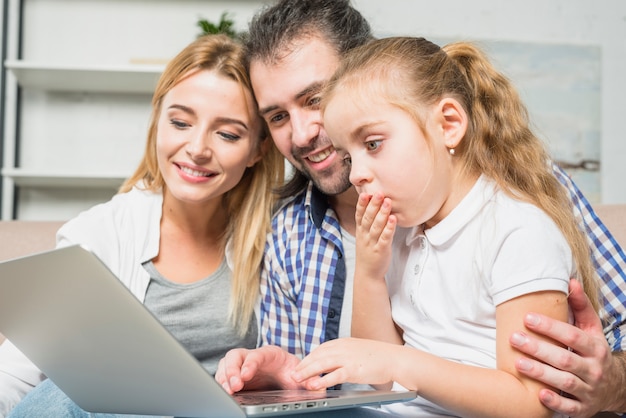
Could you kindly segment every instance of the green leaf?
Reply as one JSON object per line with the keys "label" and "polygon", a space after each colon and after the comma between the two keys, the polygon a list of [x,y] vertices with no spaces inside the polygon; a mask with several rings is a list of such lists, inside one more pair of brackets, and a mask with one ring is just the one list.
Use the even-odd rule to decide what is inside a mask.
{"label": "green leaf", "polygon": [[208,20],[205,18],[200,18],[197,22],[197,26],[201,29],[201,33],[197,36],[201,36],[209,34],[217,34],[222,33],[227,35],[232,38],[236,38],[240,35],[234,30],[234,20],[230,17],[228,12],[224,11],[222,14],[218,23],[217,24]]}

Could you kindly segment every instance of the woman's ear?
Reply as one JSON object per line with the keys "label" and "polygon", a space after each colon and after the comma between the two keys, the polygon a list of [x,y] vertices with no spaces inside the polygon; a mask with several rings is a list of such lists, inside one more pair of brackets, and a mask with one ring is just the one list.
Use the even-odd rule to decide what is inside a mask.
{"label": "woman's ear", "polygon": [[259,144],[256,151],[257,151],[255,155],[251,157],[246,167],[252,167],[266,155],[270,147],[272,140],[267,134],[265,137],[260,139]]}
{"label": "woman's ear", "polygon": [[444,137],[444,144],[448,149],[452,149],[456,148],[464,137],[467,130],[468,123],[468,119],[466,111],[457,100],[448,97],[442,99],[439,103],[437,108],[440,113],[441,119],[441,126]]}

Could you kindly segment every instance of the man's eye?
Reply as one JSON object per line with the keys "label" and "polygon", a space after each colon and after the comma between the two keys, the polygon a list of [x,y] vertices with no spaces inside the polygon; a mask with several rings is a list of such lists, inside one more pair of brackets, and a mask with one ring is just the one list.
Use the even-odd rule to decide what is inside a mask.
{"label": "man's eye", "polygon": [[350,155],[345,155],[343,158],[343,160],[347,165],[351,165],[352,162],[351,157]]}
{"label": "man's eye", "polygon": [[277,123],[282,121],[286,116],[285,114],[281,113],[278,114],[273,116],[269,119],[270,124],[271,123]]}

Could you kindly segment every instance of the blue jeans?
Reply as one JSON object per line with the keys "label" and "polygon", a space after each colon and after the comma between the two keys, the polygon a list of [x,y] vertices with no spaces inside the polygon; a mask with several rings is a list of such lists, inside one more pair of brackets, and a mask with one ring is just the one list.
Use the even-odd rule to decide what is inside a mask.
{"label": "blue jeans", "polygon": [[[27,394],[25,398],[11,411],[7,418],[31,418],[36,417],[59,418],[139,418],[141,416],[131,415],[124,415],[97,413],[90,413],[83,410],[79,407],[68,397],[48,378]],[[389,418],[391,415],[379,410],[358,407],[353,408],[322,412],[308,412],[304,414],[286,415],[281,415],[281,418],[380,418],[384,417]]]}
{"label": "blue jeans", "polygon": [[129,415],[121,415],[98,413],[91,413],[83,410],[68,397],[48,378],[27,394],[23,399],[10,413],[6,418],[29,418],[38,417],[61,418],[139,418],[139,416]]}

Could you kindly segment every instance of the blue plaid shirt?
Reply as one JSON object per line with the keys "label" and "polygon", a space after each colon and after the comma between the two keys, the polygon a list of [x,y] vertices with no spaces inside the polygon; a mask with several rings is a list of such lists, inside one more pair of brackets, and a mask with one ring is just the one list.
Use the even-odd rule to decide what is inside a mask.
{"label": "blue plaid shirt", "polygon": [[[276,213],[272,223],[273,231],[268,237],[261,281],[261,343],[278,345],[299,356],[304,356],[321,343],[337,337],[346,274],[339,222],[324,196],[310,184],[307,189],[284,204]],[[592,251],[594,264],[602,281],[601,298],[603,305],[600,315],[605,324],[605,335],[613,351],[623,351],[626,346],[624,335],[626,331],[626,255],[594,212],[589,203],[566,173],[554,164],[555,175],[570,192],[577,217],[582,220]]]}
{"label": "blue plaid shirt", "polygon": [[346,274],[339,222],[333,210],[329,207],[326,196],[310,184],[308,188],[284,204],[276,213],[272,221],[272,231],[266,243],[264,263],[261,276],[261,329],[260,336],[262,344],[278,345],[297,355],[302,357],[323,342],[338,337]]}
{"label": "blue plaid shirt", "polygon": [[586,232],[587,238],[591,249],[593,262],[597,273],[602,281],[600,292],[600,300],[602,307],[599,314],[605,326],[604,332],[612,351],[624,351],[626,347],[625,335],[626,331],[626,255],[622,249],[593,210],[590,204],[568,175],[553,163],[553,171],[559,180],[569,191],[573,205],[574,212]]}

